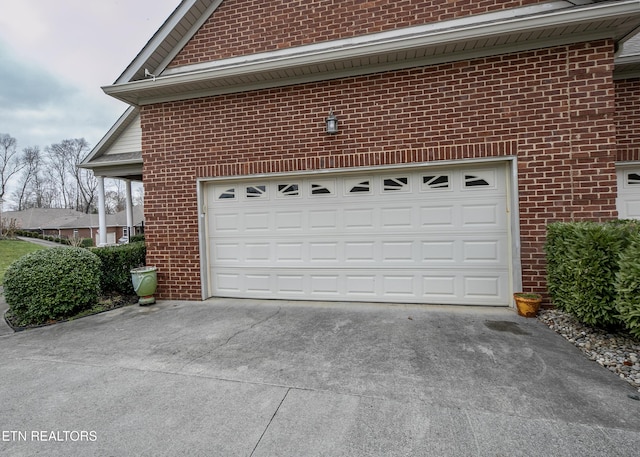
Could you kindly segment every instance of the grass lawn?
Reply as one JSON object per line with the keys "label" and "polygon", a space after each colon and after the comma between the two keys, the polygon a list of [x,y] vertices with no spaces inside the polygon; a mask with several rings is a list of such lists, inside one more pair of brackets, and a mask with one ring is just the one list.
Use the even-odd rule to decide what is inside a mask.
{"label": "grass lawn", "polygon": [[46,249],[47,248],[30,242],[15,240],[0,240],[0,284],[2,284],[5,272],[10,264],[17,259],[31,252],[42,249]]}

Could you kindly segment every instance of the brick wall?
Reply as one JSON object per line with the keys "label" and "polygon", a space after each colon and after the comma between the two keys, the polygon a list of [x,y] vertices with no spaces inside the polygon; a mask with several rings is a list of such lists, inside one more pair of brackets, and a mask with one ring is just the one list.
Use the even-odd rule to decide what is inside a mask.
{"label": "brick wall", "polygon": [[[159,296],[172,299],[200,299],[196,178],[205,177],[419,162],[482,157],[518,156],[523,278],[525,289],[545,290],[544,239],[547,222],[576,219],[605,220],[615,217],[615,145],[613,65],[613,43],[605,40],[400,71],[142,107],[146,231],[149,263],[162,266],[159,272]],[[332,107],[340,121],[340,134],[328,136],[324,131],[324,120]]]}
{"label": "brick wall", "polygon": [[474,14],[479,14],[543,2],[547,0],[396,0],[391,2],[387,0],[345,0],[337,1],[315,0],[225,0],[170,65],[172,67],[261,52],[378,32],[439,21],[443,21]]}
{"label": "brick wall", "polygon": [[616,92],[615,111],[616,113],[617,161],[640,161],[640,78],[636,79],[615,81]]}

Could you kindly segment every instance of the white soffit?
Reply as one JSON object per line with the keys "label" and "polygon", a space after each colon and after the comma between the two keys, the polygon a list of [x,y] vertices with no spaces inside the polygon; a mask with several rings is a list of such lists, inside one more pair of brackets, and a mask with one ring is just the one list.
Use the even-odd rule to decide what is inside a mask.
{"label": "white soffit", "polygon": [[380,33],[227,59],[163,71],[154,79],[118,83],[102,88],[107,94],[133,105],[141,105],[337,78],[426,65],[610,37],[619,40],[631,33],[640,25],[640,2],[636,0],[617,1],[566,8],[567,2],[555,2]]}

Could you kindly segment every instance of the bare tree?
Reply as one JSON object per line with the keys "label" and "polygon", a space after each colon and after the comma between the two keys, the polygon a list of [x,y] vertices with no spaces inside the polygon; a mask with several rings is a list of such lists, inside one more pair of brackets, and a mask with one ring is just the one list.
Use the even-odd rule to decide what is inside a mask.
{"label": "bare tree", "polygon": [[75,179],[76,187],[76,196],[77,200],[76,209],[81,210],[88,214],[94,206],[97,195],[98,181],[91,170],[85,169],[78,166],[89,151],[89,143],[83,138],[71,140],[71,147],[70,154],[73,166],[73,175]]}
{"label": "bare tree", "polygon": [[135,191],[133,197],[133,205],[136,206],[142,206],[144,203],[144,189],[142,186],[138,186]]}
{"label": "bare tree", "polygon": [[90,149],[84,137],[79,139],[66,139],[59,143],[51,145],[45,149],[49,163],[49,177],[56,183],[62,199],[61,204],[66,208],[70,208],[89,213],[94,205],[97,192],[97,180],[91,171],[77,167]]}
{"label": "bare tree", "polygon": [[107,213],[112,214],[122,211],[126,208],[126,200],[124,186],[124,182],[121,180],[109,180],[112,181],[109,186],[111,189],[105,192],[105,205]]}
{"label": "bare tree", "polygon": [[66,144],[64,143],[70,140],[63,140],[63,143],[54,144],[45,148],[48,161],[47,173],[52,181],[56,183],[58,188],[61,192],[63,208],[70,208],[66,189],[69,176],[69,152]]}
{"label": "bare tree", "polygon": [[23,148],[23,154],[21,158],[21,161],[24,167],[19,178],[18,188],[14,193],[15,200],[18,202],[17,209],[19,211],[23,210],[29,207],[28,202],[33,192],[33,184],[39,174],[42,161],[39,147],[38,146]]}
{"label": "bare tree", "polygon": [[4,198],[8,183],[14,175],[15,175],[22,169],[23,165],[21,164],[19,155],[16,148],[17,143],[16,139],[7,134],[0,134],[0,199]]}

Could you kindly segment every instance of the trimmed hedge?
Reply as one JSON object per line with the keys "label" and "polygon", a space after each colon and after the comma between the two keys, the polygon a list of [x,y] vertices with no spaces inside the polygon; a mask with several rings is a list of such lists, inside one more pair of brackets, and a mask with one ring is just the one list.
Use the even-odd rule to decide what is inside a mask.
{"label": "trimmed hedge", "polygon": [[630,244],[620,256],[619,267],[620,267],[616,277],[616,286],[618,293],[616,303],[616,307],[619,313],[621,319],[630,333],[636,337],[640,338],[640,233],[634,233],[630,235]]}
{"label": "trimmed hedge", "polygon": [[36,251],[19,258],[10,265],[5,274],[4,281],[4,293],[11,312],[19,325],[35,325],[68,317],[92,306],[97,302],[100,291],[100,279],[101,261],[96,255],[83,248],[61,248],[63,247]]}
{"label": "trimmed hedge", "polygon": [[[621,305],[619,285],[621,280],[619,274],[622,267],[629,276],[640,282],[640,269],[636,272],[629,266],[630,258],[625,265],[621,260],[631,247],[632,240],[639,235],[640,227],[638,221],[613,221],[602,224],[590,222],[552,223],[547,228],[547,240],[545,246],[547,261],[547,287],[553,303],[556,307],[577,317],[581,322],[594,326],[607,327],[618,326],[630,320],[625,314],[637,312],[631,310],[634,305]],[[624,277],[628,284],[632,279]]]}
{"label": "trimmed hedge", "polygon": [[135,235],[131,237],[130,242],[131,243],[143,241],[145,241],[145,235],[143,234],[139,235]]}
{"label": "trimmed hedge", "polygon": [[134,242],[122,245],[94,248],[91,251],[99,257],[102,263],[101,280],[102,293],[112,293],[114,292],[125,295],[135,295],[132,283],[130,271],[134,268],[146,265],[146,247],[144,242]]}

